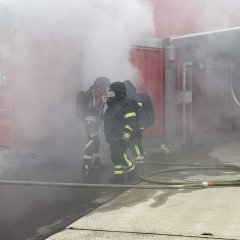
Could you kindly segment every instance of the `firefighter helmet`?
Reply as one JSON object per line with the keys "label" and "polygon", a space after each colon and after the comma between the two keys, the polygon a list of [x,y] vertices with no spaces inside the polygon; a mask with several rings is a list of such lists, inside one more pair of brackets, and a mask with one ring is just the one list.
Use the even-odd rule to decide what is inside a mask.
{"label": "firefighter helmet", "polygon": [[111,84],[109,88],[110,91],[114,91],[116,94],[117,95],[126,96],[126,87],[124,83],[122,82],[115,82]]}
{"label": "firefighter helmet", "polygon": [[105,77],[98,77],[94,82],[94,86],[103,96],[107,97],[108,93],[107,95],[107,91],[111,83],[109,79]]}
{"label": "firefighter helmet", "polygon": [[103,87],[107,88],[109,87],[111,83],[109,79],[105,77],[101,76],[102,77],[98,77],[94,82],[94,84],[97,88],[101,88]]}

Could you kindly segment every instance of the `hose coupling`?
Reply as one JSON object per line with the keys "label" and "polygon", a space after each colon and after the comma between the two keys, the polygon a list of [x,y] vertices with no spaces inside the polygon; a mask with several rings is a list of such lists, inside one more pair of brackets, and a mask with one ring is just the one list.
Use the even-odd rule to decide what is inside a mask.
{"label": "hose coupling", "polygon": [[212,186],[216,185],[212,182],[209,182],[205,181],[201,183],[202,187],[206,188]]}

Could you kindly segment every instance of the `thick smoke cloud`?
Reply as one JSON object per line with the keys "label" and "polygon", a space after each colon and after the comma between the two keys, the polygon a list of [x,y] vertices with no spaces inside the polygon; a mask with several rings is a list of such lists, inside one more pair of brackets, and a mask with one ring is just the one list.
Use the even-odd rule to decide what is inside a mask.
{"label": "thick smoke cloud", "polygon": [[65,36],[72,39],[73,42],[81,46],[83,61],[83,77],[86,88],[98,75],[106,75],[114,81],[126,79],[134,79],[136,71],[131,64],[128,57],[131,46],[136,40],[145,35],[153,34],[153,19],[151,6],[149,1],[137,0],[126,1],[110,0],[73,0],[69,1],[65,0],[60,1],[54,0],[23,0],[19,1],[15,0],[5,0],[5,3],[12,7],[14,11],[30,15],[35,15],[44,20],[47,24],[51,25],[54,31]]}
{"label": "thick smoke cloud", "polygon": [[131,47],[137,39],[154,34],[154,29],[152,8],[150,1],[140,0],[60,0],[6,0],[1,2],[10,8],[16,17],[14,40],[14,49],[11,59],[15,65],[14,94],[15,127],[15,142],[20,142],[24,139],[35,139],[40,140],[53,137],[63,144],[72,146],[81,132],[76,122],[75,109],[75,100],[78,89],[87,89],[98,76],[106,76],[112,81],[120,81],[137,78],[139,73],[130,62],[130,55]]}

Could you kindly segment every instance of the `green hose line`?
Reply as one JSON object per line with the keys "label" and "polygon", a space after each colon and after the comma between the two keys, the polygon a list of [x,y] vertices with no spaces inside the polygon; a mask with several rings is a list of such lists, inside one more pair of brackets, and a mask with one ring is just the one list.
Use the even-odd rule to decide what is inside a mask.
{"label": "green hose line", "polygon": [[[154,184],[167,185],[183,185],[202,184],[203,187],[212,186],[240,186],[240,179],[222,181],[224,180],[210,180],[206,181],[206,180],[201,181],[193,180],[167,180],[162,177],[161,174],[165,173],[174,172],[187,171],[192,170],[190,171],[203,170],[220,170],[232,172],[240,172],[240,166],[237,165],[227,164],[212,165],[188,164],[184,165],[176,164],[171,164],[168,168],[151,170],[151,171],[143,173],[140,177],[141,180]],[[166,166],[165,162],[162,166]]]}

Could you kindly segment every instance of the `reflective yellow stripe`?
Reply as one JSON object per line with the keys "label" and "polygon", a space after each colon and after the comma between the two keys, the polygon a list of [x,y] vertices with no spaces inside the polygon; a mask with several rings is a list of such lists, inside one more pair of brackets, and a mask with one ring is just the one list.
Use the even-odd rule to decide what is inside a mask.
{"label": "reflective yellow stripe", "polygon": [[86,116],[85,121],[91,122],[89,121],[97,122],[97,121],[96,117],[87,117]]}
{"label": "reflective yellow stripe", "polygon": [[119,165],[117,165],[113,167],[115,168],[113,169],[123,169],[123,166]]}
{"label": "reflective yellow stripe", "polygon": [[141,154],[139,149],[137,145],[135,145],[135,150],[138,157],[141,157]]}
{"label": "reflective yellow stripe", "polygon": [[135,165],[133,163],[131,167],[130,165],[126,170],[126,172],[130,172],[134,170],[135,169]]}
{"label": "reflective yellow stripe", "polygon": [[94,155],[93,153],[93,158],[95,158],[100,157],[100,153],[95,153]]}
{"label": "reflective yellow stripe", "polygon": [[126,154],[124,154],[124,158],[126,162],[128,165],[128,166],[132,166],[133,163],[129,160]]}
{"label": "reflective yellow stripe", "polygon": [[114,168],[114,174],[117,175],[124,174],[124,166],[120,165],[115,165]]}
{"label": "reflective yellow stripe", "polygon": [[92,139],[86,143],[84,150],[86,150],[88,147],[89,149],[89,147],[93,142],[95,140]]}
{"label": "reflective yellow stripe", "polygon": [[130,172],[135,169],[135,164],[134,166],[133,162],[128,159],[127,154],[124,154],[124,158],[126,162],[128,165],[129,166],[125,167],[126,171],[129,172]]}
{"label": "reflective yellow stripe", "polygon": [[119,175],[124,174],[124,170],[114,170],[114,174],[117,175]]}
{"label": "reflective yellow stripe", "polygon": [[138,102],[138,106],[142,107],[144,105],[140,102]]}
{"label": "reflective yellow stripe", "polygon": [[83,155],[83,158],[86,159],[93,159],[93,156],[85,155]]}
{"label": "reflective yellow stripe", "polygon": [[125,119],[131,117],[135,117],[136,115],[136,113],[134,112],[130,112],[132,113],[128,113],[124,115],[124,117]]}
{"label": "reflective yellow stripe", "polygon": [[97,132],[94,133],[89,136],[92,138],[99,135],[99,133]]}
{"label": "reflective yellow stripe", "polygon": [[125,125],[124,128],[127,129],[129,129],[132,133],[133,130],[129,125]]}

